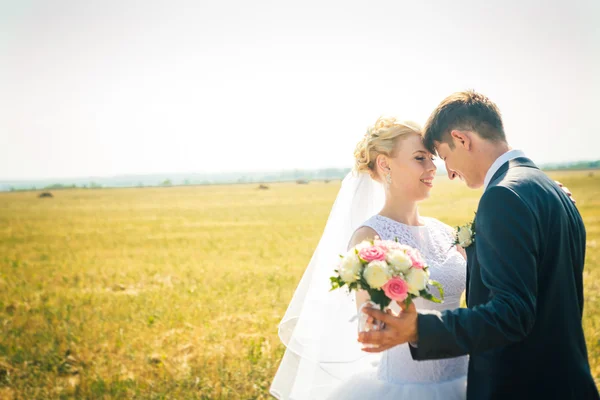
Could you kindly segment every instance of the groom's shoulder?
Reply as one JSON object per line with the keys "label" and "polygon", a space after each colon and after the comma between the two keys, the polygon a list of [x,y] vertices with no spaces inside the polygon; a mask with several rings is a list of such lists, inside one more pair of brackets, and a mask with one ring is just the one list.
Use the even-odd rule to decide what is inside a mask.
{"label": "groom's shoulder", "polygon": [[502,172],[490,185],[486,193],[493,187],[504,187],[518,194],[525,194],[531,191],[537,191],[554,183],[545,173],[538,168],[529,159],[524,159],[520,163],[518,159],[509,162]]}
{"label": "groom's shoulder", "polygon": [[492,182],[490,184],[481,198],[480,204],[494,204],[510,202],[514,204],[520,204],[525,205],[529,208],[537,208],[542,204],[546,204],[558,199],[560,195],[561,191],[556,182],[549,177],[542,171],[536,167],[524,166],[518,165],[507,169]]}

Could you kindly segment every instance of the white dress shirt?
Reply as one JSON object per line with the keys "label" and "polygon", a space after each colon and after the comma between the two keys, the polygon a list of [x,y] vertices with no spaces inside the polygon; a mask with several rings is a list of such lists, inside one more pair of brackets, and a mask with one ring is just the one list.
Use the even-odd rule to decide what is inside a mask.
{"label": "white dress shirt", "polygon": [[491,166],[486,174],[484,181],[484,191],[486,190],[491,180],[495,173],[499,170],[502,165],[511,160],[521,157],[525,157],[524,151],[519,150],[510,150],[503,154],[495,160],[495,161]]}

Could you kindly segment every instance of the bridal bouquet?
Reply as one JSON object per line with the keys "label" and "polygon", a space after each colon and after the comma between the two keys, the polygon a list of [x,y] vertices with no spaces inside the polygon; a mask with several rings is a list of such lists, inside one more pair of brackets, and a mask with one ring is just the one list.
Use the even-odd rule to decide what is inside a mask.
{"label": "bridal bouquet", "polygon": [[[340,255],[341,259],[335,276],[331,277],[331,291],[347,285],[349,291],[365,290],[369,293],[372,302],[379,306],[382,311],[393,301],[402,302],[408,307],[414,298],[421,297],[440,304],[443,300],[443,287],[437,282],[429,279],[429,272],[418,250],[394,241],[373,240],[360,243],[351,249],[344,255]],[[437,287],[441,298],[434,297],[429,290],[429,285]]]}

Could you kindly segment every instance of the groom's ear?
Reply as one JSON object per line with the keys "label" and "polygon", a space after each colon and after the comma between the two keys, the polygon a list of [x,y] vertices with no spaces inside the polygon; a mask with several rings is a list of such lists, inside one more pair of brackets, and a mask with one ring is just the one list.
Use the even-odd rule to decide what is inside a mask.
{"label": "groom's ear", "polygon": [[453,130],[450,133],[455,145],[455,146],[459,146],[463,147],[467,151],[471,149],[471,144],[472,144],[470,135],[467,131]]}

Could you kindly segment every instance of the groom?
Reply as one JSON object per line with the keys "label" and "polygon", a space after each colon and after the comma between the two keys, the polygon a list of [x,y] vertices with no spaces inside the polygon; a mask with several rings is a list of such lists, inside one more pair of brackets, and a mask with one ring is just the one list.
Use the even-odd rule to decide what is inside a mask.
{"label": "groom", "polygon": [[498,399],[598,399],[599,395],[591,375],[582,325],[583,299],[583,273],[586,243],[586,233],[581,216],[569,197],[530,160],[522,152],[510,149],[507,143],[499,110],[487,97],[472,91],[454,93],[445,99],[431,115],[425,127],[424,137],[425,145],[445,162],[450,179],[461,178],[472,190],[483,186],[484,190],[476,215],[474,242],[466,248],[468,263],[466,294],[468,307],[444,312],[421,311],[417,314],[414,304],[397,317],[366,308],[365,313],[385,322],[386,328],[381,331],[360,333],[359,341],[380,346],[364,350],[378,352],[409,341],[414,360],[427,360],[470,355],[467,396],[471,400]]}

